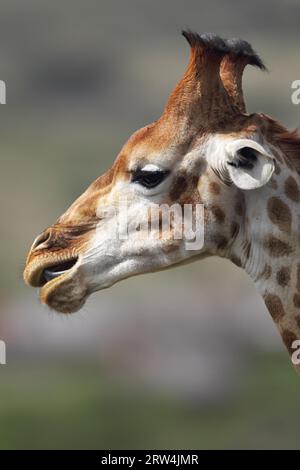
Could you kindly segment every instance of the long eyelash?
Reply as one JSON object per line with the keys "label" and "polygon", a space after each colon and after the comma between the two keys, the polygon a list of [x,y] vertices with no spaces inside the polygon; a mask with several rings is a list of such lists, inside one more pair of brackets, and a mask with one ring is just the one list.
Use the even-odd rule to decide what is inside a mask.
{"label": "long eyelash", "polygon": [[[160,184],[165,178],[169,173],[169,171],[158,170],[156,171],[149,171],[142,169],[138,169],[133,172],[132,173],[132,177],[131,181],[134,183],[139,183],[143,186],[150,188],[150,187],[154,187]],[[155,178],[155,177],[159,177],[158,181],[156,182],[155,183],[155,179],[151,185],[151,178]],[[147,178],[150,178],[150,182],[147,182]]]}
{"label": "long eyelash", "polygon": [[136,179],[139,177],[151,175],[159,174],[163,176],[167,176],[169,173],[169,171],[165,170],[148,171],[146,170],[141,169],[137,169],[133,171],[131,171],[131,173],[133,178]]}

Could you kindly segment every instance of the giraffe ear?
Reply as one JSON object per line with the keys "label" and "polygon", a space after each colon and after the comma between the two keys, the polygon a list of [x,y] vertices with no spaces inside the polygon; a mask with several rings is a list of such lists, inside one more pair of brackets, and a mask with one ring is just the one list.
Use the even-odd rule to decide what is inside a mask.
{"label": "giraffe ear", "polygon": [[275,168],[274,157],[262,145],[251,139],[238,139],[227,144],[225,149],[226,153],[226,165],[231,179],[236,186],[244,190],[249,190],[261,187],[269,181]]}

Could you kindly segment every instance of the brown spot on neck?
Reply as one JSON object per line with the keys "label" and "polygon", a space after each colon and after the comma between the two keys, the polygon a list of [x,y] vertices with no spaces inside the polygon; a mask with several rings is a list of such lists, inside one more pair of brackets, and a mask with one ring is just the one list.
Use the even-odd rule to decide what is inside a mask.
{"label": "brown spot on neck", "polygon": [[264,296],[264,300],[267,307],[274,321],[277,322],[282,319],[285,315],[286,313],[285,311],[281,300],[277,295],[273,294],[268,294]]}
{"label": "brown spot on neck", "polygon": [[266,238],[264,245],[265,249],[269,252],[270,255],[277,258],[278,257],[290,255],[293,251],[291,246],[287,243],[271,235]]}
{"label": "brown spot on neck", "polygon": [[299,203],[300,201],[300,193],[298,185],[294,177],[290,176],[289,176],[285,182],[284,189],[286,196],[294,202]]}
{"label": "brown spot on neck", "polygon": [[288,267],[281,267],[283,268],[279,269],[276,275],[276,278],[279,285],[283,287],[287,286],[290,280],[290,268]]}
{"label": "brown spot on neck", "polygon": [[288,233],[291,231],[292,215],[290,210],[288,206],[282,200],[277,197],[272,197],[268,200],[267,207],[268,215],[271,221],[282,231]]}

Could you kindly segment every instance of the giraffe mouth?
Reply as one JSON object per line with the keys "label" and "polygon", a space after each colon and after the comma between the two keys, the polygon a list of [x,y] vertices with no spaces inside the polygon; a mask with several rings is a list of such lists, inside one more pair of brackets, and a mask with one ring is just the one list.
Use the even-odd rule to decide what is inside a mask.
{"label": "giraffe mouth", "polygon": [[41,278],[41,287],[45,285],[47,283],[65,274],[69,271],[74,267],[78,260],[78,257],[75,257],[75,258],[59,263],[49,266],[42,271]]}
{"label": "giraffe mouth", "polygon": [[80,272],[80,256],[70,256],[69,258],[61,259],[36,260],[28,264],[25,269],[24,276],[26,283],[34,287],[40,288],[40,301],[58,312],[67,314],[75,312],[81,308],[85,301],[88,294],[88,290],[86,285]]}
{"label": "giraffe mouth", "polygon": [[24,279],[27,284],[33,287],[43,288],[50,283],[58,282],[58,278],[63,278],[69,275],[74,271],[73,269],[79,260],[79,256],[74,256],[63,259],[53,259],[40,260],[40,259],[29,261],[26,266],[24,272]]}

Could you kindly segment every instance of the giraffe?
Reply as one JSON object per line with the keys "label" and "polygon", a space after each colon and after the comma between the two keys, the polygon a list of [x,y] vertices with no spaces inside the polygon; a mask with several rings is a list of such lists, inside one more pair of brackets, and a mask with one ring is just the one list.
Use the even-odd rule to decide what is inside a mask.
{"label": "giraffe", "polygon": [[[296,131],[289,131],[275,120],[263,113],[247,114],[243,96],[242,78],[245,67],[249,64],[265,71],[265,65],[249,43],[240,39],[223,39],[216,35],[182,31],[190,47],[190,59],[185,73],[169,97],[160,118],[135,132],[124,145],[111,168],[93,182],[59,219],[36,238],[29,252],[24,272],[24,279],[28,285],[40,288],[40,300],[51,308],[64,314],[78,311],[91,293],[111,286],[117,282],[132,276],[164,269],[215,255],[228,259],[248,273],[257,287],[289,353],[293,355],[296,340],[300,340],[300,264],[299,253],[300,179],[300,138]],[[106,207],[120,208],[120,202],[125,196],[128,202],[128,217],[131,222],[138,223],[142,208],[147,211],[152,204],[204,205],[204,245],[197,250],[187,250],[183,239],[174,239],[174,225],[165,230],[159,223],[156,229],[156,237],[145,236],[143,230],[131,232],[127,240],[112,236],[112,228],[116,214],[107,216]],[[300,373],[300,365],[293,365]]]}

